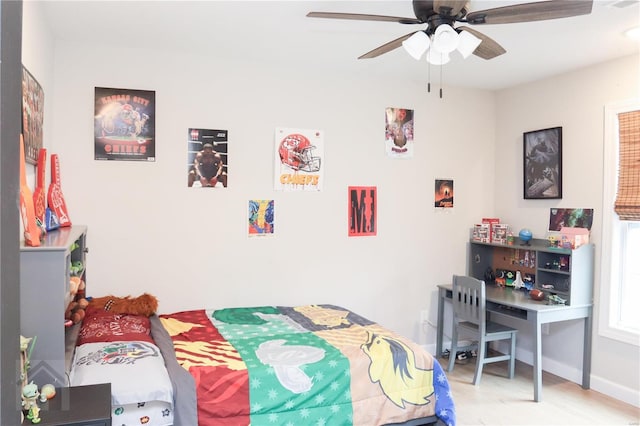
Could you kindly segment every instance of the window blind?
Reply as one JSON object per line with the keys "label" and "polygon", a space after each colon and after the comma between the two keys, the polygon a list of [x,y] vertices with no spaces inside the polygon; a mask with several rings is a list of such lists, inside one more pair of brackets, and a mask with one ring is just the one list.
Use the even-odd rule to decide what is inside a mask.
{"label": "window blind", "polygon": [[621,220],[640,221],[640,110],[636,110],[618,114],[619,130],[619,163],[617,193],[614,209],[619,216]]}

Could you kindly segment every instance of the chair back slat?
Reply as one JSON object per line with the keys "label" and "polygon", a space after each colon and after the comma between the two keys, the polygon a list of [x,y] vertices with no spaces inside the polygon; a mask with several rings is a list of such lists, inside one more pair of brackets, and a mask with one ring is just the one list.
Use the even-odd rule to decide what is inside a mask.
{"label": "chair back slat", "polygon": [[452,289],[453,293],[452,302],[454,317],[456,322],[469,322],[478,325],[479,329],[484,331],[486,327],[486,316],[485,312],[486,300],[485,282],[468,276],[454,276]]}

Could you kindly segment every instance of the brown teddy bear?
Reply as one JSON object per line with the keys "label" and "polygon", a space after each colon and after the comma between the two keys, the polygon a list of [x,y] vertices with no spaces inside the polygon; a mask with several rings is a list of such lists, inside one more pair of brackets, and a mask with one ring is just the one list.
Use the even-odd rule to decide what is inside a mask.
{"label": "brown teddy bear", "polygon": [[92,298],[89,304],[89,308],[93,311],[100,310],[116,314],[124,314],[141,315],[149,317],[155,313],[158,306],[158,302],[156,297],[147,293],[145,293],[137,297],[125,296],[127,297],[106,296],[104,297]]}

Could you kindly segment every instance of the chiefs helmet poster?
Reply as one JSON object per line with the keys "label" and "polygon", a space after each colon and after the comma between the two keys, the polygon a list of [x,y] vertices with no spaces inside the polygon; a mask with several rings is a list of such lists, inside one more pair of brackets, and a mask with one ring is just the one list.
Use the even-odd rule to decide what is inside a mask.
{"label": "chiefs helmet poster", "polygon": [[283,128],[276,128],[275,133],[274,189],[292,191],[321,191],[323,183],[322,160],[324,149],[324,136],[322,131],[318,130]]}
{"label": "chiefs helmet poster", "polygon": [[95,87],[94,137],[95,149],[95,160],[155,161],[155,91],[120,89]]}

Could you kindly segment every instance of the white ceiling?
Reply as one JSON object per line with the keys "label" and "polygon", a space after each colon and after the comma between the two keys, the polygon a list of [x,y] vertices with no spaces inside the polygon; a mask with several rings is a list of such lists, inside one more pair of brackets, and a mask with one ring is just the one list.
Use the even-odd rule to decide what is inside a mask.
{"label": "white ceiling", "polygon": [[[350,78],[367,75],[427,82],[429,72],[433,84],[439,85],[440,71],[437,66],[428,67],[426,61],[416,61],[400,48],[377,58],[358,60],[358,56],[402,35],[427,26],[421,25],[406,25],[390,22],[372,22],[310,18],[305,15],[310,11],[343,12],[414,17],[411,0],[375,1],[54,1],[43,2],[46,17],[55,38],[131,48],[169,49],[196,52],[216,58],[223,66],[232,62],[252,66],[275,63],[279,66],[294,67],[304,74],[335,73]],[[475,25],[474,29],[481,31],[502,45],[508,53],[488,61],[472,56],[465,60],[455,52],[450,63],[442,67],[442,84],[489,89],[501,89],[638,52],[640,44],[624,38],[623,31],[640,24],[640,0],[595,0],[591,15],[539,22],[496,25]],[[473,11],[526,2],[521,1],[471,0],[468,9]]]}

